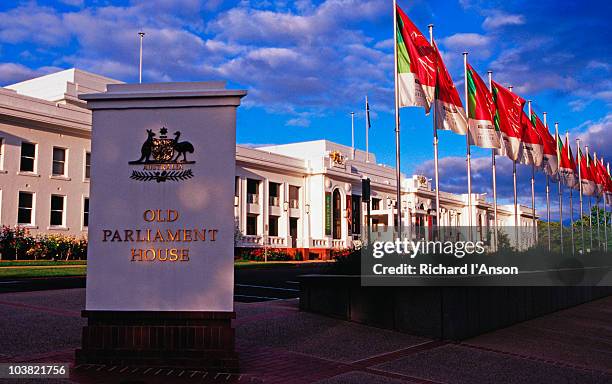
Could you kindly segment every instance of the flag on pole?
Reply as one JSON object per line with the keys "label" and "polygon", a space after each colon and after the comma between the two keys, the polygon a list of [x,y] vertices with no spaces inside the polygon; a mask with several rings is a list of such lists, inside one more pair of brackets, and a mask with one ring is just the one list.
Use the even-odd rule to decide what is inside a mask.
{"label": "flag on pole", "polygon": [[608,183],[608,187],[606,191],[606,202],[608,205],[612,204],[612,177],[610,173],[610,163],[608,163],[607,166],[606,172]]}
{"label": "flag on pole", "polygon": [[598,163],[599,168],[602,181],[603,189],[602,194],[604,195],[610,191],[611,184],[611,180],[604,164],[603,158],[601,158]]}
{"label": "flag on pole", "polygon": [[555,140],[549,132],[548,128],[544,125],[537,115],[532,111],[531,121],[541,139],[543,147],[543,158],[541,166],[546,174],[553,177],[557,172],[558,168],[557,149]]}
{"label": "flag on pole", "polygon": [[492,80],[492,86],[493,96],[496,106],[496,112],[494,121],[496,128],[501,134],[501,147],[499,153],[501,155],[505,155],[512,160],[518,160],[520,151],[520,146],[522,134],[521,115],[523,109],[526,102],[524,99]]}
{"label": "flag on pole", "polygon": [[368,99],[366,95],[366,101],[365,105],[366,113],[366,125],[367,129],[370,129],[371,127],[370,113],[370,109]]}
{"label": "flag on pole", "polygon": [[467,63],[466,79],[468,90],[468,101],[469,105],[468,112],[468,123],[471,140],[471,144],[484,148],[500,148],[500,143],[499,134],[494,125],[495,109],[495,104],[493,100],[493,96],[484,82],[471,66]]}
{"label": "flag on pole", "polygon": [[578,148],[578,154],[580,161],[580,170],[582,186],[582,191],[584,195],[591,196],[595,194],[597,187],[593,176],[590,170],[590,157],[587,152],[587,156],[583,156],[582,153],[581,148]]}
{"label": "flag on pole", "polygon": [[467,120],[463,106],[457,90],[443,62],[437,46],[434,41],[434,46],[436,54],[437,68],[437,74],[435,98],[434,104],[435,110],[436,128],[443,130],[450,130],[458,134],[464,135],[468,132]]}
{"label": "flag on pole", "polygon": [[399,6],[396,6],[397,18],[396,32],[397,44],[397,67],[398,75],[399,107],[407,107],[411,106],[424,107],[428,114],[435,95],[436,69],[436,53],[429,42],[412,22]]}
{"label": "flag on pole", "polygon": [[605,182],[604,177],[602,171],[600,167],[600,163],[597,157],[597,155],[594,151],[594,157],[593,161],[591,165],[591,173],[593,174],[595,181],[597,189],[596,192],[596,196],[600,196],[603,194]]}
{"label": "flag on pole", "polygon": [[534,164],[537,168],[541,166],[543,159],[543,146],[542,141],[533,124],[524,111],[522,111],[521,119],[521,123],[523,130],[521,140],[520,163],[525,164]]}
{"label": "flag on pole", "polygon": [[573,157],[569,143],[569,138],[566,134],[565,144],[564,146],[560,138],[561,137],[557,137],[557,145],[559,149],[559,159],[558,163],[559,165],[558,174],[562,182],[570,188],[574,188],[578,186],[578,178],[576,164]]}
{"label": "flag on pole", "polygon": [[611,191],[612,189],[612,181],[604,163],[604,162],[603,158],[600,158],[598,164],[602,180],[603,190],[603,194],[605,194]]}

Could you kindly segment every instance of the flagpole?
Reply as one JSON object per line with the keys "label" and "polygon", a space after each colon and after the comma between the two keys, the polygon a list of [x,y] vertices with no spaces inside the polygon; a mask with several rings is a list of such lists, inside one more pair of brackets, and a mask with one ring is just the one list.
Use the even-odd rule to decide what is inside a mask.
{"label": "flagpole", "polygon": [[[531,183],[532,205],[532,215],[533,237],[533,245],[535,246],[537,242],[537,234],[535,206],[535,165],[532,161],[532,172]],[[528,114],[530,120],[531,118],[531,100],[528,100]]]}
{"label": "flagpole", "polygon": [[607,227],[607,204],[606,193],[604,190],[603,197],[603,205],[604,213],[603,211],[604,225],[604,240],[603,251],[607,251],[608,242]]}
{"label": "flagpole", "polygon": [[[569,187],[570,205],[570,227],[571,231],[570,233],[571,237],[572,251],[572,255],[576,254],[575,253],[574,233],[574,229],[573,224],[574,226],[573,215],[573,187]],[[571,145],[569,139],[569,132],[566,131],[566,142],[568,145],[568,156],[571,152]],[[570,162],[573,161],[573,156],[570,160]]]}
{"label": "flagpole", "polygon": [[471,164],[470,141],[469,116],[469,99],[468,92],[467,69],[467,58],[468,52],[463,52],[464,64],[464,77],[465,99],[465,106],[466,116],[468,119],[468,131],[466,134],[466,149],[467,171],[468,195],[468,215],[469,237],[470,241],[472,238],[472,199],[471,176]]}
{"label": "flagpole", "polygon": [[366,94],[365,101],[366,116],[365,123],[366,143],[366,162],[369,162],[369,135],[368,116],[368,106],[369,108],[368,102],[368,98]]}
{"label": "flagpole", "polygon": [[[549,176],[547,172],[546,174],[546,194],[547,214],[547,218],[548,240],[548,250],[550,253],[551,249],[551,237],[550,216],[550,200],[549,193],[550,195],[549,180]],[[547,112],[543,112],[544,126],[546,129],[548,134],[547,116]]]}
{"label": "flagpole", "polygon": [[[517,244],[517,249],[518,247],[518,230],[519,226],[518,211],[517,187],[516,161],[516,160],[513,160],[513,184],[514,202],[514,206],[515,228],[515,237]],[[513,87],[513,86],[509,86],[508,88],[512,93]]]}
{"label": "flagpole", "polygon": [[[494,231],[494,235],[493,236],[495,245],[495,249],[497,249],[497,232],[498,214],[497,199],[496,176],[496,160],[495,149],[491,149],[492,173],[493,198],[494,208],[494,223],[493,227]],[[492,72],[490,69],[488,72],[489,86],[489,90],[493,93],[492,86]]]}
{"label": "flagpole", "polygon": [[[440,204],[439,181],[439,167],[438,144],[438,139],[436,119],[436,109],[434,105],[432,117],[433,123],[433,136],[434,158],[435,191],[436,201],[436,225],[439,229],[440,223]],[[433,38],[433,24],[429,24],[428,27],[430,38],[430,43],[433,47],[434,43]]]}
{"label": "flagpole", "polygon": [[354,118],[355,112],[350,112],[351,116],[351,140],[352,156],[352,160],[356,159],[355,158],[355,139],[354,122]]}
{"label": "flagpole", "polygon": [[[603,212],[604,220],[604,241],[607,241],[603,245],[603,250],[607,252],[608,244],[607,242],[608,238],[608,231],[606,227],[607,226],[606,219],[606,184],[604,184],[601,193],[600,201],[603,200],[604,204],[604,214]],[[600,219],[599,216],[599,203],[597,203],[597,234],[599,238],[599,247],[602,248],[601,243],[601,235],[599,232]],[[604,171],[604,177],[607,177],[606,168],[604,164],[604,160],[603,155],[599,162]],[[605,179],[607,183],[609,179]]]}
{"label": "flagpole", "polygon": [[603,198],[604,206],[604,237],[605,241],[604,246],[604,251],[607,251],[608,247],[608,242],[607,223],[608,219],[607,218],[607,206],[606,195],[604,191],[604,200]]}
{"label": "flagpole", "polygon": [[[561,255],[564,251],[563,232],[563,205],[562,201],[563,195],[561,182],[561,178],[559,174],[559,168],[561,164],[561,158],[562,154],[559,151],[559,145],[560,139],[558,131],[558,122],[555,122],[555,131],[556,147],[558,163],[558,170],[557,168],[558,176],[558,186],[559,208],[559,212],[560,234],[560,245]],[[549,234],[549,240],[550,238],[550,232]]]}
{"label": "flagpole", "polygon": [[598,234],[597,232],[598,245],[598,249],[601,250],[601,244],[600,219],[600,196],[597,196],[596,202],[597,212],[597,226]]}
{"label": "flagpole", "polygon": [[394,47],[394,82],[395,104],[395,118],[396,164],[396,185],[397,201],[396,205],[397,211],[397,216],[398,238],[401,238],[402,232],[401,209],[401,188],[400,155],[400,122],[399,109],[398,86],[398,78],[397,33],[397,9],[396,0],[393,0],[393,15],[394,25],[393,29]]}
{"label": "flagpole", "polygon": [[[592,251],[593,247],[592,224],[592,195],[589,195],[588,205],[589,223],[590,246],[589,252],[590,251]],[[586,167],[587,171],[591,171],[589,169],[590,165],[589,158],[590,160],[589,151],[589,146],[587,145],[585,146],[586,158]]]}
{"label": "flagpole", "polygon": [[138,32],[140,42],[139,49],[139,83],[142,83],[142,78],[143,58],[143,39],[145,35],[145,33],[141,31],[142,32]]}
{"label": "flagpole", "polygon": [[592,223],[592,196],[589,196],[588,204],[589,212],[589,224],[590,244],[590,250],[588,251],[592,251],[593,249],[593,242]]}
{"label": "flagpole", "polygon": [[[599,202],[599,194],[596,195],[597,219],[597,227],[598,233],[597,231],[598,246],[598,250],[601,250],[600,226]],[[594,159],[595,169],[597,170],[598,168],[597,155],[595,151],[594,154]]]}
{"label": "flagpole", "polygon": [[582,247],[581,254],[585,252],[584,226],[583,199],[582,177],[581,172],[581,157],[580,144],[580,140],[578,137],[576,140],[577,146],[578,164],[579,186],[579,195],[580,211],[581,233],[582,243]]}
{"label": "flagpole", "polygon": [[571,232],[570,232],[572,248],[572,255],[575,254],[574,232],[574,226],[573,228],[574,223],[573,218],[573,188],[569,188],[570,202],[570,226]]}

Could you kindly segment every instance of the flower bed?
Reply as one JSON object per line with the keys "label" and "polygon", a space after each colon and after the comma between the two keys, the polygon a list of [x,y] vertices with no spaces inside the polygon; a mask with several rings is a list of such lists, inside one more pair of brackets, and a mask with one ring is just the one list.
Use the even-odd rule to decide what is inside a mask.
{"label": "flower bed", "polygon": [[78,238],[74,236],[70,236],[55,234],[44,234],[33,236],[28,229],[21,227],[15,227],[3,226],[0,230],[0,252],[3,260],[21,260],[25,259],[36,260],[85,260],[87,253],[87,239],[84,237]]}
{"label": "flower bed", "polygon": [[239,251],[238,260],[253,261],[286,261],[293,260],[291,256],[287,251],[283,249],[273,248],[246,248]]}

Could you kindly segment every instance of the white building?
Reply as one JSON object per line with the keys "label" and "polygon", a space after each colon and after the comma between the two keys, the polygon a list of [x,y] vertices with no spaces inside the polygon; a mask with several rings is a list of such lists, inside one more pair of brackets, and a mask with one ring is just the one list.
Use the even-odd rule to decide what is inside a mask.
{"label": "white building", "polygon": [[[238,247],[264,246],[299,249],[316,254],[327,253],[328,249],[352,247],[360,238],[365,215],[361,200],[362,178],[371,179],[371,214],[373,230],[394,226],[396,192],[394,168],[376,163],[373,153],[367,162],[365,152],[357,150],[354,155],[350,147],[323,140],[315,141],[254,148],[236,145],[236,160],[235,215]],[[0,221],[2,225],[27,227],[34,233],[62,233],[80,236],[87,234],[91,113],[78,98],[78,94],[104,91],[107,84],[119,81],[75,69],[71,69],[0,88]],[[421,175],[402,179],[402,214],[404,227],[428,227],[435,224],[435,194],[429,181]],[[441,192],[441,226],[467,226],[469,211],[466,196]],[[478,230],[493,226],[493,205],[483,195],[473,194],[472,223]],[[514,225],[514,206],[498,206],[498,225]],[[519,206],[520,226],[532,226],[531,209]]]}
{"label": "white building", "polygon": [[78,70],[70,69],[31,80],[0,88],[0,222],[4,225],[13,226],[18,225],[29,228],[33,233],[47,232],[77,235],[86,234],[88,217],[89,169],[91,122],[91,113],[77,97],[78,93],[104,92],[107,83],[118,83],[118,81]]}

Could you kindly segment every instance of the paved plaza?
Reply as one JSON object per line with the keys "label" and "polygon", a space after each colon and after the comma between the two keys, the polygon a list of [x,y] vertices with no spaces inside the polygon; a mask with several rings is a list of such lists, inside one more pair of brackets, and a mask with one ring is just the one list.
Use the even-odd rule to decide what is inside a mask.
{"label": "paved plaza", "polygon": [[[249,303],[236,303],[236,337],[242,375],[151,368],[94,366],[73,366],[71,379],[46,382],[109,383],[297,383],[338,384],[364,383],[375,384],[419,383],[423,384],[444,383],[452,384],[473,383],[612,383],[612,296],[522,323],[459,343],[446,343],[333,319],[299,311],[296,299]],[[81,327],[86,323],[80,314],[85,298],[84,288],[0,294],[0,362],[73,362],[74,349],[79,347]]]}

